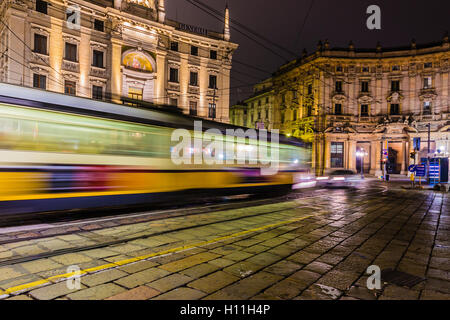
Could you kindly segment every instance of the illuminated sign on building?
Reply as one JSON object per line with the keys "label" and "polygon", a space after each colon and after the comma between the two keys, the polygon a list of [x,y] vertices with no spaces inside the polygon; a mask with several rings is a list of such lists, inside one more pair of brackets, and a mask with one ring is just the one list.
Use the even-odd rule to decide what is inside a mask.
{"label": "illuminated sign on building", "polygon": [[199,34],[207,36],[208,34],[208,30],[205,28],[193,26],[181,23],[178,23],[178,29],[181,30]]}

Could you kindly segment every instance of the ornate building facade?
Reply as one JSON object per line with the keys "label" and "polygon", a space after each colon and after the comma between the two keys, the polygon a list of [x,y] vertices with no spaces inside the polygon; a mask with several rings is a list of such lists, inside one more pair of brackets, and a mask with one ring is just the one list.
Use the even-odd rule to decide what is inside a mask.
{"label": "ornate building facade", "polygon": [[[448,157],[450,150],[450,46],[448,34],[441,41],[432,44],[420,45],[412,41],[409,47],[395,48],[383,48],[378,44],[375,49],[356,49],[352,43],[346,48],[330,48],[328,42],[318,44],[316,52],[307,56],[305,51],[302,57],[284,65],[268,79],[255,86],[255,94],[241,105],[231,107],[232,113],[239,108],[247,115],[245,126],[254,128],[263,120],[267,129],[279,129],[282,133],[305,139],[313,144],[313,156],[312,165],[319,176],[337,169],[361,170],[361,162],[365,172],[381,176],[385,162],[389,173],[407,174],[408,166],[430,156]],[[355,154],[361,150],[367,154],[362,161]],[[270,112],[270,117],[263,118],[263,107]],[[271,85],[262,88],[263,83]],[[271,103],[264,105],[265,100]]]}
{"label": "ornate building facade", "polygon": [[3,0],[0,6],[0,35],[0,81],[97,99],[109,98],[120,103],[127,98],[162,104],[176,105],[186,113],[223,122],[229,122],[230,74],[233,54],[239,45],[230,42],[229,11],[226,7],[226,18],[223,32],[216,32],[166,19],[165,0]]}

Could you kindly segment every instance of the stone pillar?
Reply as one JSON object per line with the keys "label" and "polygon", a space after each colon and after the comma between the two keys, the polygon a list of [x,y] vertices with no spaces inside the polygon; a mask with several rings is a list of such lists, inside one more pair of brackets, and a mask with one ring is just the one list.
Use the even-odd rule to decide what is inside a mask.
{"label": "stone pillar", "polygon": [[158,20],[160,23],[164,23],[165,21],[165,4],[164,0],[159,0],[158,3]]}
{"label": "stone pillar", "polygon": [[86,33],[82,32],[80,35],[79,54],[80,80],[80,86],[78,95],[84,97],[91,98],[92,94],[91,93],[92,89],[90,81],[89,76],[91,69],[91,54],[90,39],[90,33]]}
{"label": "stone pillar", "polygon": [[317,174],[316,169],[316,160],[315,153],[316,155],[317,145],[316,140],[315,140],[312,145],[311,156],[311,171]]}
{"label": "stone pillar", "polygon": [[348,156],[348,169],[356,172],[356,141],[351,140],[349,141]]}
{"label": "stone pillar", "polygon": [[331,140],[330,142],[327,138],[325,141],[325,149],[326,147],[325,154],[325,163],[324,174],[326,174],[331,168]]}
{"label": "stone pillar", "polygon": [[[26,38],[29,31],[25,29],[26,23],[25,24],[26,13],[11,8],[11,15],[7,21],[3,20],[12,30],[14,34],[5,27],[3,32],[8,32],[8,42],[5,47],[10,48],[7,53],[10,58],[8,61],[8,70],[6,76],[6,82],[19,85],[28,85],[32,86],[33,82],[33,75],[32,73],[27,76],[29,68],[27,68],[27,63],[24,56],[24,52],[29,52],[29,50],[25,50],[24,42],[31,44],[29,45],[32,49],[32,39],[28,42]],[[53,80],[47,79],[47,83],[50,84]]]}
{"label": "stone pillar", "polygon": [[121,95],[127,95],[127,93],[121,91],[122,85],[122,74],[121,70],[122,48],[122,43],[119,39],[111,38],[112,45],[111,56],[111,88],[112,100],[117,103],[121,103],[120,99]]}
{"label": "stone pillar", "polygon": [[157,54],[156,60],[157,68],[156,72],[155,91],[155,95],[154,102],[160,104],[164,104],[168,102],[166,90],[167,78],[167,68],[166,57],[167,53],[164,51],[158,50],[156,54]]}
{"label": "stone pillar", "polygon": [[185,113],[189,113],[189,102],[188,87],[190,75],[190,73],[188,61],[188,55],[181,52],[180,57],[179,82],[180,88],[179,104],[178,107],[184,111]]}
{"label": "stone pillar", "polygon": [[[49,84],[48,89],[51,91],[60,92],[64,92],[64,79],[61,70],[62,63],[64,51],[64,43],[62,35],[62,27],[64,22],[60,21],[56,19],[52,19],[50,35],[48,42],[49,63],[51,66],[49,73],[51,80],[47,83]],[[78,83],[77,96],[80,89],[80,83]]]}
{"label": "stone pillar", "polygon": [[379,147],[379,142],[375,140],[376,141],[371,141],[370,154],[370,174],[374,175],[376,174],[377,166],[379,166],[379,157],[377,157],[377,144]]}
{"label": "stone pillar", "polygon": [[229,117],[230,95],[230,80],[231,66],[227,64],[224,64],[218,77],[220,79],[219,83],[220,87],[218,93],[220,96],[218,107],[218,117],[220,122],[229,123]]}
{"label": "stone pillar", "polygon": [[407,152],[406,145],[406,141],[402,141],[402,145],[401,160],[402,160],[401,165],[401,170],[400,174],[405,175],[407,175],[407,162],[406,158]]}

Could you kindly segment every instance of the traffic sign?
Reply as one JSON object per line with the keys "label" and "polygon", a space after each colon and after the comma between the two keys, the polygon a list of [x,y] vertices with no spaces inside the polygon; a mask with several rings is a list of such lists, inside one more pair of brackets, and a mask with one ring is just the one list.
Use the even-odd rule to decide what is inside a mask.
{"label": "traffic sign", "polygon": [[415,172],[416,170],[417,165],[410,165],[408,169],[409,172]]}
{"label": "traffic sign", "polygon": [[424,165],[417,165],[415,169],[416,175],[418,177],[425,177],[426,175],[426,166]]}

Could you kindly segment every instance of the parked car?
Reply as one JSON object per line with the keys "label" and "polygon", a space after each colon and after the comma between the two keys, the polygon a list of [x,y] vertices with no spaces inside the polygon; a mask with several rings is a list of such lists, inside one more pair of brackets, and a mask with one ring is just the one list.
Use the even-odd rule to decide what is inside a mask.
{"label": "parked car", "polygon": [[316,177],[316,186],[324,188],[329,187],[339,188],[340,187],[353,187],[357,185],[361,180],[361,176],[358,174],[351,170],[335,170],[327,176],[320,177]]}

